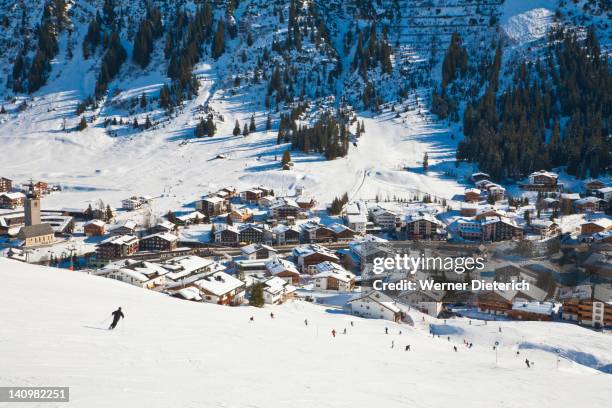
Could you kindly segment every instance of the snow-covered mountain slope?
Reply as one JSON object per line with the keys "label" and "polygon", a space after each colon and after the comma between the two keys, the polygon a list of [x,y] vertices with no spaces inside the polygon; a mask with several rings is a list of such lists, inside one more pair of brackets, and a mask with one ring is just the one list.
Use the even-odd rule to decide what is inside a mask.
{"label": "snow-covered mountain slope", "polygon": [[[513,66],[516,56],[526,54],[533,40],[542,37],[559,7],[563,21],[580,26],[597,25],[598,32],[607,33],[606,15],[596,2],[533,1],[422,0],[339,1],[241,0],[233,10],[223,1],[212,1],[213,31],[222,20],[236,31],[226,30],[224,52],[216,59],[211,55],[212,37],[198,45],[200,56],[191,69],[200,91],[171,109],[161,108],[161,89],[170,83],[168,54],[179,46],[169,47],[165,34],[175,27],[177,10],[182,9],[190,16],[205,2],[189,0],[167,1],[65,0],[64,18],[56,17],[57,50],[50,62],[45,84],[28,94],[27,89],[15,90],[11,78],[20,54],[28,67],[38,51],[37,26],[44,22],[44,5],[58,2],[4,1],[0,18],[0,103],[6,113],[0,113],[0,142],[2,149],[2,175],[23,182],[31,177],[63,185],[65,192],[44,202],[47,207],[80,207],[100,198],[115,205],[128,194],[164,195],[159,210],[180,207],[223,183],[243,188],[264,183],[285,192],[302,183],[322,204],[347,191],[352,197],[397,196],[408,198],[418,190],[448,198],[463,190],[463,175],[473,168],[454,166],[455,149],[462,136],[461,123],[437,122],[429,112],[431,89],[439,82],[441,61],[453,31],[460,33],[473,61],[492,51],[492,43],[504,31],[518,52],[505,54],[504,65]],[[343,106],[365,121],[365,132],[360,139],[351,138],[347,156],[326,162],[320,153],[292,151],[294,170],[280,171],[280,159],[291,143],[276,143],[280,120],[300,101],[308,102],[310,108],[297,122],[307,126],[323,113]],[[97,12],[107,33],[115,29],[128,57],[96,104],[91,99],[103,69],[104,51],[102,45],[85,55],[82,45]],[[143,69],[135,62],[133,44],[143,18],[148,14],[146,4],[160,9],[166,32],[154,41],[149,65]],[[196,125],[212,113],[218,131],[213,138],[194,138]],[[245,137],[232,135],[235,122],[245,125],[253,115],[257,130]],[[270,91],[275,69],[279,70],[284,89]],[[425,152],[429,154],[430,171],[425,175],[419,168]],[[360,34],[365,57],[357,58]],[[469,84],[469,92],[477,94],[482,85]],[[296,10],[294,30],[289,30],[292,10]],[[26,74],[22,82],[26,89],[31,79]],[[602,49],[610,38],[602,35]],[[148,117],[152,127],[142,129]],[[76,130],[83,120],[88,128]],[[298,32],[300,47],[294,44]],[[270,117],[271,130],[265,130]]]}
{"label": "snow-covered mountain slope", "polygon": [[[0,259],[0,276],[2,280],[0,352],[0,381],[4,386],[70,385],[70,406],[87,408],[115,406],[184,407],[358,407],[377,406],[400,407],[441,407],[458,404],[479,407],[503,406],[510,407],[609,406],[612,376],[569,360],[579,355],[586,364],[611,364],[612,337],[567,324],[524,322],[491,322],[486,326],[475,319],[470,326],[464,320],[421,322],[421,316],[414,314],[415,327],[387,322],[354,318],[299,300],[285,305],[259,309],[248,307],[227,307],[183,301],[107,279]],[[107,331],[109,313],[121,305],[126,316],[115,331]],[[441,337],[431,338],[425,325],[430,322]],[[345,327],[349,334],[331,337],[332,328],[341,333]],[[558,366],[554,349],[561,349],[563,358]],[[500,342],[496,365],[492,344]],[[462,345],[463,339],[475,343],[471,350]],[[535,363],[531,369],[525,368],[525,357]],[[411,344],[411,351],[403,351],[406,344]],[[521,355],[515,356],[519,342]]]}

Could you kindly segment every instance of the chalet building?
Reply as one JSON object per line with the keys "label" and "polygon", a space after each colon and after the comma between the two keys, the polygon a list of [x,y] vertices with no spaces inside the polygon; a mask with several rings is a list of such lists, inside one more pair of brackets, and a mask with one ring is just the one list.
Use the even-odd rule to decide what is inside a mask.
{"label": "chalet building", "polygon": [[283,220],[289,217],[297,217],[301,210],[300,206],[292,199],[283,198],[278,201],[270,207],[270,213],[272,217],[278,220]]}
{"label": "chalet building", "polygon": [[277,245],[296,244],[300,244],[300,232],[298,228],[294,226],[279,225],[271,229],[274,241]]}
{"label": "chalet building", "polygon": [[298,285],[300,282],[300,274],[296,266],[293,262],[283,259],[279,258],[275,258],[266,263],[266,269],[268,275],[280,278],[293,285]]}
{"label": "chalet building", "polygon": [[401,227],[401,216],[396,212],[379,207],[376,207],[370,210],[370,215],[376,225],[380,227],[384,231],[398,231]]}
{"label": "chalet building", "polygon": [[162,290],[165,286],[166,281],[165,276],[169,271],[157,264],[146,262],[140,262],[138,263],[115,270],[111,270],[106,276],[106,277],[128,283],[140,287],[152,290]]}
{"label": "chalet building", "polygon": [[556,210],[560,208],[560,200],[552,197],[547,197],[543,199],[543,204],[546,209],[549,209]]}
{"label": "chalet building", "polygon": [[598,189],[594,192],[594,196],[595,196],[609,203],[612,198],[612,187],[605,187]]}
{"label": "chalet building", "polygon": [[495,201],[499,201],[504,199],[506,195],[506,191],[505,188],[497,184],[491,184],[486,187],[487,195],[492,198],[491,199]]}
{"label": "chalet building", "polygon": [[240,197],[243,202],[245,203],[252,204],[256,204],[260,199],[269,194],[264,194],[263,190],[257,189],[250,189],[244,191],[240,193]]}
{"label": "chalet building", "polygon": [[590,196],[595,195],[595,191],[597,190],[605,187],[605,185],[602,181],[595,179],[588,179],[590,180],[585,180],[583,183],[584,189],[587,195]]}
{"label": "chalet building", "polygon": [[532,220],[529,226],[530,231],[535,234],[541,237],[553,237],[557,236],[561,234],[561,230],[558,224],[552,221],[548,220],[544,220],[536,219],[537,220]]}
{"label": "chalet building", "polygon": [[518,301],[515,301],[512,305],[511,309],[506,312],[508,317],[516,320],[537,321],[551,321],[555,306],[553,302]]}
{"label": "chalet building", "polygon": [[210,217],[216,216],[226,212],[227,205],[225,199],[217,196],[210,196],[197,201],[196,201],[195,205],[196,211],[200,212],[204,215]]}
{"label": "chalet building", "polygon": [[362,213],[358,214],[349,214],[345,216],[345,220],[349,228],[356,232],[358,234],[365,234],[368,221],[367,215]]}
{"label": "chalet building", "polygon": [[104,221],[95,219],[97,220],[92,220],[86,223],[83,227],[84,234],[87,236],[101,236],[105,234],[105,228],[106,224]]}
{"label": "chalet building", "polygon": [[215,231],[215,243],[225,246],[238,246],[240,242],[240,233],[236,226],[226,226],[225,228]]}
{"label": "chalet building", "polygon": [[470,177],[471,181],[475,183],[481,181],[486,180],[490,180],[490,175],[486,173],[482,172],[475,172],[477,173],[473,173]]}
{"label": "chalet building", "polygon": [[274,275],[273,277],[267,278],[260,280],[264,287],[264,302],[267,304],[281,304],[293,298],[296,290],[294,286],[286,280]]}
{"label": "chalet building", "polygon": [[243,303],[244,299],[244,282],[222,271],[217,271],[201,279],[194,282],[193,286],[199,289],[201,298],[204,302],[213,303],[221,305],[239,305]]}
{"label": "chalet building", "polygon": [[566,215],[574,213],[574,205],[576,201],[580,200],[580,195],[577,193],[564,193],[560,195],[560,207],[562,214]]}
{"label": "chalet building", "polygon": [[176,225],[169,221],[165,220],[163,220],[150,229],[154,233],[160,233],[171,232],[175,231],[178,227]]}
{"label": "chalet building", "polygon": [[185,226],[193,224],[197,224],[201,222],[205,219],[205,215],[198,211],[188,213],[179,216],[175,216],[174,223],[180,226]]}
{"label": "chalet building", "polygon": [[559,292],[559,299],[562,303],[562,311],[561,316],[563,320],[573,321],[583,325],[599,328],[612,326],[612,285],[596,284],[598,285],[582,285],[566,288],[562,288]]}
{"label": "chalet building", "polygon": [[381,292],[375,291],[371,291],[357,298],[348,301],[350,311],[352,315],[368,318],[389,320],[397,323],[401,322],[403,314],[395,301],[387,295]]}
{"label": "chalet building", "polygon": [[243,259],[247,259],[251,260],[258,259],[268,259],[273,257],[278,252],[273,248],[264,244],[250,244],[240,248]]}
{"label": "chalet building", "polygon": [[446,291],[438,290],[418,290],[402,292],[399,296],[398,296],[402,303],[413,307],[422,312],[434,317],[438,317],[440,313],[444,310],[444,299],[446,295]]}
{"label": "chalet building", "polygon": [[9,179],[4,177],[0,177],[0,193],[5,192],[11,192],[13,187],[12,180]]}
{"label": "chalet building", "polygon": [[211,259],[201,257],[194,255],[186,255],[173,258],[161,265],[169,271],[166,275],[166,287],[171,288],[185,287],[192,284],[196,281],[215,272],[224,271],[226,267]]}
{"label": "chalet building", "polygon": [[472,217],[477,215],[478,209],[478,204],[474,203],[461,203],[460,215],[464,217]]}
{"label": "chalet building", "polygon": [[314,223],[307,223],[302,226],[304,233],[304,237],[306,242],[311,243],[326,243],[334,242],[336,238],[334,230],[331,229],[323,225]]}
{"label": "chalet building", "polygon": [[296,262],[298,269],[303,273],[313,274],[316,273],[316,265],[325,261],[335,262],[335,263],[339,262],[339,258],[333,252],[322,246],[314,244],[309,244],[294,248],[292,254]]}
{"label": "chalet building", "polygon": [[[132,220],[128,220],[110,230],[110,234],[115,235],[135,235],[136,233],[137,223]],[[170,232],[168,231],[155,231],[158,232]]]}
{"label": "chalet building", "polygon": [[140,251],[174,251],[177,247],[178,241],[178,237],[170,233],[156,233],[142,238],[140,241]]}
{"label": "chalet building", "polygon": [[228,199],[235,197],[237,195],[237,191],[235,187],[229,186],[228,186],[221,188],[217,193],[217,195],[222,196]]}
{"label": "chalet building", "polygon": [[407,238],[411,240],[442,240],[446,238],[446,232],[444,229],[443,224],[430,214],[424,214],[422,215],[410,215],[406,217],[405,222],[404,230]]}
{"label": "chalet building", "polygon": [[480,219],[460,219],[457,223],[459,236],[464,239],[472,241],[488,241],[495,242],[523,238],[523,229],[517,225],[511,219],[504,217],[485,217]]}
{"label": "chalet building", "polygon": [[612,231],[612,219],[608,218],[601,218],[597,219],[588,220],[581,225],[581,235],[591,236],[591,235],[608,231]]}
{"label": "chalet building", "polygon": [[328,261],[324,261],[315,266],[316,272],[313,277],[314,281],[314,290],[326,290],[342,292],[351,292],[355,285],[355,275],[336,263]]}
{"label": "chalet building", "polygon": [[137,209],[142,207],[142,203],[136,198],[138,197],[133,197],[122,200],[121,205],[122,203],[122,209],[130,211]]}
{"label": "chalet building", "polygon": [[528,191],[550,192],[554,192],[558,191],[562,189],[562,185],[558,184],[558,175],[555,173],[541,170],[543,171],[538,171],[531,174],[527,183],[520,184],[521,188]]}
{"label": "chalet building", "polygon": [[587,213],[601,211],[605,211],[607,207],[607,201],[596,197],[590,196],[574,201],[574,208],[576,213]]}
{"label": "chalet building", "polygon": [[138,251],[139,247],[139,240],[136,236],[124,235],[122,236],[113,236],[101,242],[97,247],[97,256],[101,259],[113,259],[125,257],[132,255]]}
{"label": "chalet building", "polygon": [[20,192],[7,192],[3,193],[0,193],[0,208],[11,209],[15,209],[15,208],[23,206],[25,198],[24,194]]}
{"label": "chalet building", "polygon": [[352,241],[356,234],[356,232],[347,226],[339,223],[334,223],[330,225],[329,224],[328,229],[332,230],[334,235],[334,242],[348,242]]}
{"label": "chalet building", "polygon": [[18,239],[23,242],[22,246],[27,247],[41,246],[45,245],[49,245],[53,243],[55,239],[55,235],[53,229],[50,224],[42,223],[32,225],[27,225],[21,228],[18,234]]}
{"label": "chalet building", "polygon": [[277,198],[273,196],[269,195],[271,196],[264,196],[259,199],[257,203],[260,208],[269,208],[277,202]]}
{"label": "chalet building", "polygon": [[479,189],[471,188],[470,189],[466,189],[464,193],[464,201],[466,202],[477,203],[480,201],[481,197],[481,192]]}
{"label": "chalet building", "polygon": [[546,299],[547,293],[534,285],[530,285],[530,289],[523,291],[512,290],[504,291],[500,290],[479,292],[477,296],[476,306],[480,312],[490,314],[507,316],[512,309],[515,302],[521,301],[525,302],[529,302],[533,301],[538,302],[542,302]]}
{"label": "chalet building", "polygon": [[298,196],[295,200],[295,201],[299,207],[303,210],[309,210],[315,207],[316,203],[316,201],[313,197],[305,196]]}
{"label": "chalet building", "polygon": [[239,229],[239,242],[248,244],[253,243],[271,243],[271,234],[267,227],[263,225],[259,226],[252,224],[244,224]]}
{"label": "chalet building", "polygon": [[232,209],[230,213],[229,214],[230,219],[234,222],[239,223],[243,223],[249,221],[253,218],[253,212],[247,208],[242,208],[244,209]]}

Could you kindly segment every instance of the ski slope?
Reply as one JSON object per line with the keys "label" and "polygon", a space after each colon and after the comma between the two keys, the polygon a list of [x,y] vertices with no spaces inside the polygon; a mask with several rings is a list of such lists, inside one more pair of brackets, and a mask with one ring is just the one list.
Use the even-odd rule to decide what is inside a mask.
{"label": "ski slope", "polygon": [[[414,314],[415,327],[387,322],[354,318],[300,301],[259,310],[249,307],[231,308],[183,301],[107,279],[0,259],[0,276],[2,280],[0,350],[0,383],[5,386],[26,386],[43,385],[70,386],[71,407],[264,407],[444,407],[448,406],[493,407],[556,407],[583,406],[593,408],[610,406],[612,376],[564,358],[557,369],[556,355],[541,349],[563,345],[566,350],[581,351],[604,363],[611,364],[612,337],[570,325],[543,323],[490,323],[486,326],[476,320],[469,327],[465,321],[433,322],[435,330],[446,330],[439,339],[430,337],[420,315]],[[122,305],[126,317],[114,332],[105,330],[112,310]],[[515,357],[517,342],[542,344],[542,348],[521,348],[521,357]],[[497,366],[491,343],[501,340]],[[475,344],[470,350],[462,346],[463,337]],[[523,362],[526,356],[536,364],[528,370]],[[347,327],[348,335],[330,336],[334,328],[340,333]],[[411,344],[412,352],[403,351],[405,344]],[[503,325],[503,333],[498,333],[497,324]]]}

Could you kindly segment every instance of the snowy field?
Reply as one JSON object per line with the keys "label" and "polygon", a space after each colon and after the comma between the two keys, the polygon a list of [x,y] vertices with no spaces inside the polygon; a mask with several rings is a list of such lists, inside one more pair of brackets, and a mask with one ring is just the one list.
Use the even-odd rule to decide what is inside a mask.
{"label": "snowy field", "polygon": [[[490,322],[485,326],[481,321],[449,320],[447,325],[437,320],[430,321],[440,338],[430,336],[421,316],[414,313],[415,327],[387,322],[354,318],[303,301],[261,309],[246,307],[231,308],[183,301],[107,279],[0,259],[0,277],[3,281],[0,302],[0,320],[3,326],[0,336],[0,383],[5,386],[70,385],[71,407],[203,407],[415,407],[469,406],[474,407],[607,407],[612,396],[612,376],[586,365],[600,368],[612,364],[612,337],[571,325],[529,322]],[[115,331],[105,331],[111,311],[122,305],[126,317]],[[492,343],[500,342],[496,365]],[[330,336],[333,328],[340,333],[347,327],[348,335]],[[535,363],[531,369],[525,368],[525,357]],[[470,350],[463,345],[463,340],[475,343]],[[555,350],[560,349],[560,364]],[[410,343],[412,351],[403,350]]]}
{"label": "snowy field", "polygon": [[[420,191],[448,198],[464,190],[456,180],[441,177],[446,169],[453,169],[455,143],[443,127],[428,122],[414,111],[408,112],[404,123],[390,114],[364,120],[366,132],[355,146],[351,144],[348,156],[327,162],[319,156],[292,152],[295,169],[288,171],[280,171],[280,158],[289,145],[276,145],[276,131],[259,131],[246,137],[231,135],[235,120],[246,121],[249,116],[242,106],[231,106],[221,95],[212,97],[206,89],[214,82],[203,79],[200,95],[165,127],[128,136],[112,137],[106,134],[103,127],[92,126],[81,132],[61,132],[62,116],[57,114],[64,104],[74,105],[77,101],[52,93],[31,103],[30,110],[0,124],[0,140],[7,159],[1,168],[4,176],[23,182],[31,177],[64,186],[65,190],[44,200],[44,208],[83,207],[100,199],[118,207],[121,200],[132,195],[150,195],[156,197],[157,211],[162,212],[191,203],[202,195],[229,184],[242,189],[266,184],[281,193],[292,193],[296,185],[304,185],[307,194],[315,196],[320,203],[326,203],[346,192],[353,198],[394,197],[410,197]],[[210,97],[212,106],[224,116],[225,122],[219,122],[217,135],[212,138],[192,138],[193,110]],[[426,151],[430,156],[430,172],[423,175],[420,163]],[[266,120],[264,115],[256,118],[258,128],[263,129]],[[21,152],[28,152],[26,159]]]}

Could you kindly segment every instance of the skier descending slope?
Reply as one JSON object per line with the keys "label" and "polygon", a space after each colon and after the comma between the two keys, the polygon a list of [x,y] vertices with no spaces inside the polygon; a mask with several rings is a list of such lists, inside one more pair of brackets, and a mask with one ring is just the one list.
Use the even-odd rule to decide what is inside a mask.
{"label": "skier descending slope", "polygon": [[120,306],[116,311],[112,312],[113,318],[113,320],[109,327],[109,330],[113,330],[117,325],[119,321],[121,318],[125,318],[124,313],[123,315],[122,311]]}

